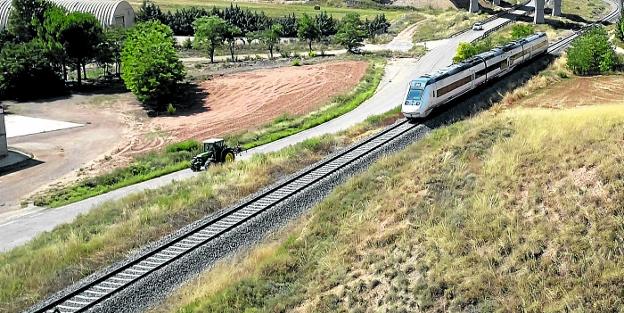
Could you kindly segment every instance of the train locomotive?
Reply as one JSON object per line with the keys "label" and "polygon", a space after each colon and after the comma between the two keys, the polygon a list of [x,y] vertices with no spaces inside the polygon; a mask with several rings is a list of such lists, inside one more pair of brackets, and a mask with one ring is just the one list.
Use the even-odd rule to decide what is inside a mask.
{"label": "train locomotive", "polygon": [[409,121],[414,122],[429,115],[433,109],[442,105],[468,92],[477,88],[481,85],[509,73],[517,66],[547,52],[549,46],[548,39],[545,33],[537,33],[526,38],[518,40],[477,55],[469,59],[440,70],[430,75],[425,75],[409,82],[408,88],[402,108],[402,113]]}

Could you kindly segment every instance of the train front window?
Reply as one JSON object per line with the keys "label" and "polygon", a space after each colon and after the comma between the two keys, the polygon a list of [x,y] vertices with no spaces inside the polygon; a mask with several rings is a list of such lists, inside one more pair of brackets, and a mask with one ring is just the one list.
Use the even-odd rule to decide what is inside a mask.
{"label": "train front window", "polygon": [[423,90],[421,89],[410,89],[407,96],[407,100],[421,100],[423,92]]}

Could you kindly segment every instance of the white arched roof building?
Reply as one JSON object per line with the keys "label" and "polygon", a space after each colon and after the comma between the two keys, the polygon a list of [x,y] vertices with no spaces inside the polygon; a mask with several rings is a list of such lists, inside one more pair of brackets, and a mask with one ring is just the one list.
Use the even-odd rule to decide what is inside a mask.
{"label": "white arched roof building", "polygon": [[[118,26],[125,27],[130,27],[134,25],[135,19],[135,14],[133,9],[127,1],[119,0],[47,0],[56,4],[70,12],[77,12],[91,13],[101,22],[104,27]],[[11,4],[12,0],[0,0],[0,31],[6,27],[11,8]]]}

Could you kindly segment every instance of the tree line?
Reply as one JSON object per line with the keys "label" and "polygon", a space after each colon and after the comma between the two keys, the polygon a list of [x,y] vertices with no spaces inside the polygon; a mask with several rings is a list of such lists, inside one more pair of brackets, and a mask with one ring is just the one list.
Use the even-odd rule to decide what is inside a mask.
{"label": "tree line", "polygon": [[78,12],[68,12],[61,7],[44,0],[13,0],[6,28],[0,34],[0,99],[51,96],[63,93],[70,71],[74,72],[78,86],[86,74],[86,64],[97,63],[109,71],[119,72],[119,65],[123,40],[125,35],[123,29],[104,29],[96,18],[91,14]]}
{"label": "tree line", "polygon": [[[292,14],[277,18],[268,17],[264,13],[241,8],[237,5],[232,4],[228,7],[221,9],[214,7],[210,9],[194,7],[178,9],[174,11],[162,12],[159,6],[148,0],[144,0],[137,14],[137,20],[142,21],[157,20],[170,27],[175,35],[182,36],[193,36],[195,32],[194,22],[203,17],[218,17],[239,29],[244,34],[266,30],[277,24],[281,26],[280,36],[285,37],[298,37],[299,18]],[[390,25],[384,14],[378,14],[371,20],[366,19],[362,22],[366,36],[370,38],[387,32]],[[323,36],[332,36],[337,34],[339,22],[325,12],[321,12],[313,17],[319,30]]]}

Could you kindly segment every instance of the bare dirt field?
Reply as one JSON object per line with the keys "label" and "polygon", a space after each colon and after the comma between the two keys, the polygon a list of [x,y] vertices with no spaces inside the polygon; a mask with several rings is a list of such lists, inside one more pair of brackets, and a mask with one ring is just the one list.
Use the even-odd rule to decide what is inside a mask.
{"label": "bare dirt field", "polygon": [[367,62],[361,61],[343,61],[295,67],[286,67],[233,74],[215,78],[201,84],[202,89],[208,93],[200,112],[192,113],[185,116],[159,117],[152,120],[156,128],[172,135],[177,140],[192,138],[199,139],[233,133],[262,125],[282,115],[298,115],[307,113],[326,103],[331,97],[351,90],[361,79],[366,72]]}
{"label": "bare dirt field", "polygon": [[52,101],[11,104],[10,111],[23,115],[79,123],[86,126],[47,133],[11,138],[8,145],[34,154],[40,164],[15,172],[0,176],[0,214],[18,208],[20,202],[30,194],[44,190],[53,185],[60,185],[128,164],[134,155],[159,149],[171,142],[191,138],[201,139],[233,133],[257,127],[285,114],[295,115],[308,113],[327,103],[332,97],[349,91],[359,82],[365,73],[368,65],[366,61],[336,61],[297,67],[290,66],[223,75],[219,75],[200,84],[201,89],[207,94],[202,105],[187,112],[179,112],[174,116],[165,116],[149,118],[131,93],[117,93],[102,95],[75,95],[71,97]]}
{"label": "bare dirt field", "polygon": [[609,75],[611,76],[587,77],[575,77],[564,80],[550,87],[546,90],[538,92],[533,96],[524,100],[519,103],[521,106],[558,108],[597,104],[620,103],[624,97],[624,76],[618,75]]}

